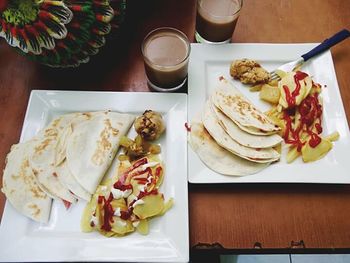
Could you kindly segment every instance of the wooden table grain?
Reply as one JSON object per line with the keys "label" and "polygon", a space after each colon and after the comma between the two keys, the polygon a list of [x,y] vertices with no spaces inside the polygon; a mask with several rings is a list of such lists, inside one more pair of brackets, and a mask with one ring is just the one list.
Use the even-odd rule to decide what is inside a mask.
{"label": "wooden table grain", "polygon": [[[282,252],[289,252],[294,247],[301,248],[297,242],[302,241],[303,252],[324,251],[330,252],[350,249],[350,186],[344,185],[282,184],[248,184],[250,185],[202,186],[190,185],[189,190],[190,246],[195,251],[205,251],[216,248],[221,251],[254,253],[271,249]],[[143,38],[152,29],[162,26],[170,26],[180,29],[193,41],[195,22],[195,0],[151,0],[145,1],[129,0],[125,23],[117,35],[108,37],[107,44],[96,57],[92,58],[90,63],[75,69],[51,69],[29,61],[7,45],[4,40],[0,41],[0,167],[4,167],[6,155],[12,145],[18,141],[29,96],[32,89],[119,91],[149,91],[146,82],[140,47]],[[244,43],[302,43],[319,42],[343,28],[350,27],[350,1],[346,0],[263,0],[244,0],[244,6],[231,42]],[[350,39],[331,49],[339,85],[348,121],[350,121]],[[5,200],[4,194],[0,194],[0,211],[2,211]],[[210,244],[218,243],[213,246],[207,246],[202,244]]]}

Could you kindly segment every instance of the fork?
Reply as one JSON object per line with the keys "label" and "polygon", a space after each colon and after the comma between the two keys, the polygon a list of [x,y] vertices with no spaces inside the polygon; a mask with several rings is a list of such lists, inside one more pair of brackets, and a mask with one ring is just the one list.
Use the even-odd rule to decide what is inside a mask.
{"label": "fork", "polygon": [[287,72],[292,71],[296,68],[300,66],[305,62],[311,58],[327,50],[331,47],[344,40],[350,36],[350,34],[349,30],[345,29],[343,29],[331,37],[325,40],[320,44],[308,52],[304,54],[298,59],[294,61],[285,64],[270,72],[271,78],[271,80],[280,79],[279,75],[276,72],[276,70],[281,70]]}

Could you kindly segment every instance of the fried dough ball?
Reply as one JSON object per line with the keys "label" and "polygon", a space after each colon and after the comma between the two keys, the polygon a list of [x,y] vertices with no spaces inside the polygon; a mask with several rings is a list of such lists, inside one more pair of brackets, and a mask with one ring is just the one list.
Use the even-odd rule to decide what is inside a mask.
{"label": "fried dough ball", "polygon": [[165,129],[165,126],[161,115],[157,112],[150,110],[146,110],[143,114],[136,119],[135,122],[134,126],[137,133],[144,139],[150,141],[158,139]]}
{"label": "fried dough ball", "polygon": [[230,75],[234,78],[240,81],[245,84],[253,84],[251,85],[262,83],[268,83],[271,77],[268,71],[267,71],[263,68],[262,68],[260,64],[253,60],[247,59],[244,59],[240,60],[236,60],[231,63],[230,70]]}

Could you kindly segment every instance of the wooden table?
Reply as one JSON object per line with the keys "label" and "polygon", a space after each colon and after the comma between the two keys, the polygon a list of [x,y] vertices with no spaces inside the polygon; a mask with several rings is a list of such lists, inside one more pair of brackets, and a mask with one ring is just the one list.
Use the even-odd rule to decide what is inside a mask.
{"label": "wooden table", "polygon": [[[276,252],[280,253],[299,252],[326,252],[349,251],[350,247],[350,186],[340,185],[248,184],[250,185],[211,186],[189,186],[190,244],[194,257],[200,253],[216,251],[222,253],[259,253]],[[125,91],[149,91],[146,82],[140,47],[141,41],[148,32],[154,28],[162,26],[176,27],[184,32],[193,42],[195,15],[195,0],[151,0],[145,1],[129,0],[128,5],[127,18],[118,38],[107,39],[107,46],[88,64],[76,69],[50,69],[29,61],[19,55],[1,39],[0,44],[0,167],[4,166],[5,157],[12,144],[18,142],[28,99],[32,89],[96,90]],[[343,28],[350,26],[350,1],[346,0],[329,1],[325,0],[263,0],[246,0],[232,40],[233,42],[270,43],[300,43],[319,42]],[[350,41],[348,40],[331,49],[339,85],[348,120],[350,121]],[[0,210],[2,212],[5,198],[1,193]]]}

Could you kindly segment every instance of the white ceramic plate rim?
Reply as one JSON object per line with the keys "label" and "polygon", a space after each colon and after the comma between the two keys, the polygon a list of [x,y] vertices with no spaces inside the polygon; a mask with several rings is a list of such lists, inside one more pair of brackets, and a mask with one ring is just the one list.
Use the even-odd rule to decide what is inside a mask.
{"label": "white ceramic plate rim", "polygon": [[[331,52],[327,51],[309,61],[302,69],[311,74],[316,81],[323,85],[327,85],[322,94],[324,102],[324,130],[327,135],[336,129],[340,134],[340,140],[335,142],[332,151],[319,161],[305,164],[300,159],[291,164],[287,165],[285,161],[285,153],[283,154],[280,162],[272,165],[257,174],[243,177],[235,177],[225,176],[214,172],[204,165],[190,147],[188,147],[189,169],[189,183],[296,183],[333,183],[346,184],[350,183],[348,172],[350,165],[346,157],[350,146],[350,140],[349,129],[336,77]],[[240,83],[232,79],[229,74],[229,68],[230,62],[236,59],[249,58],[259,61],[267,70],[272,70],[280,65],[296,59],[317,45],[313,43],[307,44],[259,44],[249,43],[247,44],[231,44],[211,46],[211,45],[192,44],[189,68],[188,100],[189,122],[202,108],[206,99],[213,89],[213,82],[220,74],[228,79],[236,86],[254,103],[263,110],[267,109],[259,99],[257,93],[252,93]]]}
{"label": "white ceramic plate rim", "polygon": [[85,204],[81,203],[67,211],[67,216],[61,215],[56,211],[62,211],[62,204],[54,201],[52,214],[48,225],[37,223],[17,213],[11,205],[6,201],[0,229],[0,261],[76,261],[171,262],[189,262],[188,194],[187,187],[187,154],[186,131],[183,126],[187,119],[187,95],[183,94],[111,92],[57,91],[33,90],[29,100],[21,135],[21,141],[25,141],[33,136],[55,116],[67,112],[82,111],[113,110],[138,115],[148,108],[161,112],[165,118],[167,130],[161,140],[162,154],[166,169],[165,180],[161,188],[166,199],[173,197],[176,203],[163,217],[151,219],[149,235],[143,236],[137,233],[121,238],[106,238],[97,233],[81,233],[79,227],[80,223],[79,210],[82,210]]}

